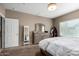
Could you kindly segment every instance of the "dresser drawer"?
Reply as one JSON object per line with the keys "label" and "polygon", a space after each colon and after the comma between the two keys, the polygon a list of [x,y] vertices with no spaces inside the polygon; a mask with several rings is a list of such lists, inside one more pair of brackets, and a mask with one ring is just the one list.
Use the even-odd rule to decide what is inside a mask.
{"label": "dresser drawer", "polygon": [[36,36],[35,38],[34,36],[34,43],[36,44],[40,42],[42,38],[40,36]]}
{"label": "dresser drawer", "polygon": [[41,33],[36,32],[38,33],[35,32],[33,35],[34,36],[34,40],[33,38],[34,44],[40,43],[39,42],[44,39],[49,38],[49,34],[47,33],[42,32],[44,33],[39,32]]}

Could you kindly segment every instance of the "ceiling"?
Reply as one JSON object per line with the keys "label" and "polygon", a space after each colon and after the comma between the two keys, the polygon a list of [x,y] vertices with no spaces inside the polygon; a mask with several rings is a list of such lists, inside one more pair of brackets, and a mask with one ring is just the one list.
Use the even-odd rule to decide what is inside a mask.
{"label": "ceiling", "polygon": [[48,8],[48,3],[2,3],[4,4],[0,4],[1,5],[2,5],[7,9],[18,11],[30,14],[34,15],[39,16],[50,18],[54,18],[65,14],[76,10],[79,9],[79,3],[57,3],[57,9],[53,11],[49,11]]}

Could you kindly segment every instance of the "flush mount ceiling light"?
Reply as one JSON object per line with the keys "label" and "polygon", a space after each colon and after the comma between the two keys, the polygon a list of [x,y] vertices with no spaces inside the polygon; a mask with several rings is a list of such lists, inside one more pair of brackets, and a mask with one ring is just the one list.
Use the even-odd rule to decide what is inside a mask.
{"label": "flush mount ceiling light", "polygon": [[56,3],[49,3],[48,6],[48,10],[51,11],[55,10],[57,6],[56,7]]}

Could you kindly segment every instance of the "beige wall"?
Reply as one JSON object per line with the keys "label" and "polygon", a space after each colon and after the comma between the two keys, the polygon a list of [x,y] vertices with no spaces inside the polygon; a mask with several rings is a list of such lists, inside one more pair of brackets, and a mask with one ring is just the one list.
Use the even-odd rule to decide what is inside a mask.
{"label": "beige wall", "polygon": [[54,26],[56,26],[56,27],[58,31],[58,35],[59,33],[59,23],[63,21],[73,20],[74,19],[79,18],[79,10],[77,10],[73,12],[67,14],[54,19],[53,18]]}
{"label": "beige wall", "polygon": [[11,18],[15,18],[19,20],[20,24],[20,41],[23,40],[22,32],[23,34],[22,30],[22,26],[27,25],[25,26],[29,26],[30,32],[30,40],[32,40],[32,31],[36,30],[35,29],[35,23],[40,23],[45,24],[46,27],[44,28],[48,31],[50,31],[51,23],[52,25],[52,20],[51,19],[42,17],[36,16],[29,14],[18,12],[10,10],[6,10],[6,17]]}
{"label": "beige wall", "polygon": [[5,17],[5,8],[2,6],[0,6],[0,15],[4,17]]}

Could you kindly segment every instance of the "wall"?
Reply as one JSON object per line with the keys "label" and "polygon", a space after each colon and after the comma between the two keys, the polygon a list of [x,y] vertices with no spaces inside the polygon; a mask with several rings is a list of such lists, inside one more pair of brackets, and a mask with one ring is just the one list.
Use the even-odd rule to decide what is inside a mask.
{"label": "wall", "polygon": [[5,17],[5,8],[2,6],[0,6],[0,15],[4,17]]}
{"label": "wall", "polygon": [[45,24],[46,27],[44,28],[48,31],[50,31],[51,23],[52,25],[52,20],[51,19],[38,16],[36,16],[29,14],[18,12],[10,10],[6,10],[6,17],[9,18],[15,18],[19,20],[20,24],[20,44],[23,44],[21,43],[23,39],[23,34],[22,36],[23,33],[22,26],[27,25],[25,26],[29,26],[30,34],[30,40],[32,40],[32,31],[36,30],[35,29],[35,25],[36,23],[40,23]]}
{"label": "wall", "polygon": [[70,13],[64,15],[57,18],[53,19],[54,25],[57,29],[58,31],[58,36],[59,34],[59,23],[63,21],[73,20],[74,19],[79,18],[79,10],[75,10],[77,11],[74,11]]}

